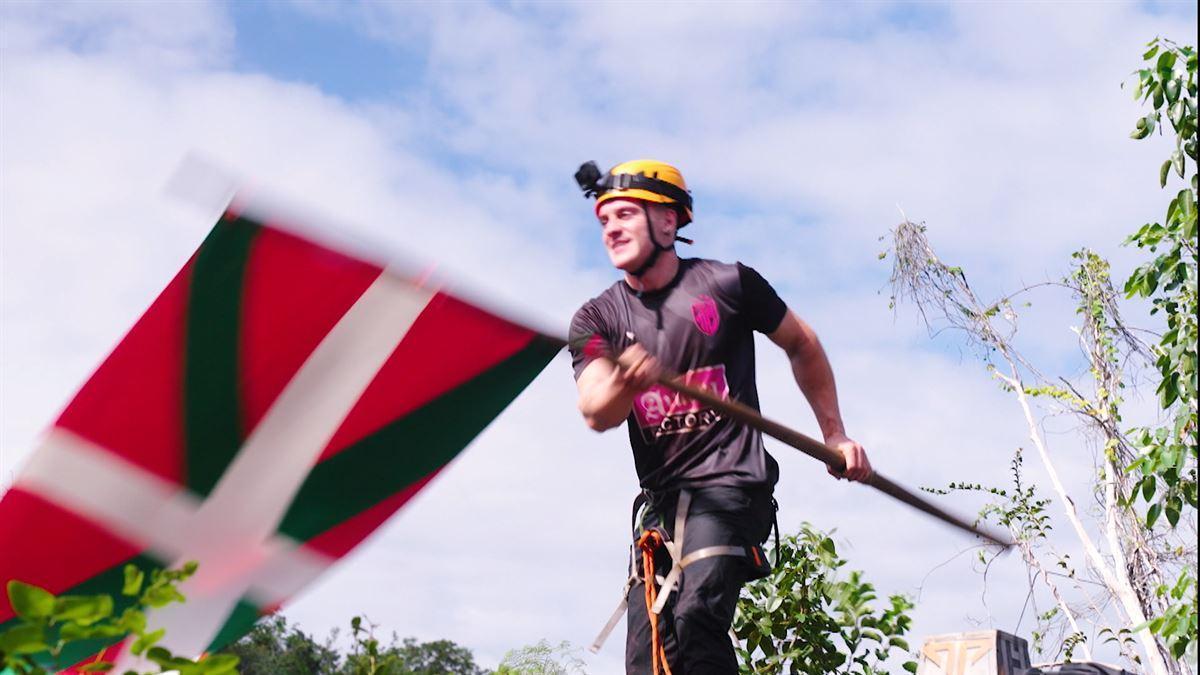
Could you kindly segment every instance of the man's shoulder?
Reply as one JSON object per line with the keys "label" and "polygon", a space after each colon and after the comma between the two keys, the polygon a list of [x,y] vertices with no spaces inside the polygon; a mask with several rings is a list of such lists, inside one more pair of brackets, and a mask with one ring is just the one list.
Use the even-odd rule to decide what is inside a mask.
{"label": "man's shoulder", "polygon": [[712,285],[726,293],[735,293],[740,283],[739,271],[741,267],[740,263],[731,263],[718,260],[701,258],[690,258],[683,261],[685,268],[685,274],[703,284]]}
{"label": "man's shoulder", "polygon": [[619,280],[595,296],[589,299],[582,304],[576,312],[583,311],[589,308],[611,307],[620,296],[623,291],[623,281]]}
{"label": "man's shoulder", "polygon": [[691,258],[682,260],[688,272],[697,273],[727,277],[732,276],[736,277],[741,269],[745,267],[741,262],[728,262],[720,260],[703,258]]}
{"label": "man's shoulder", "polygon": [[702,270],[725,270],[735,268],[738,263],[731,263],[715,259],[701,258],[687,258],[680,261],[691,269]]}
{"label": "man's shoulder", "polygon": [[584,302],[576,311],[573,318],[573,323],[585,318],[595,321],[603,319],[612,315],[623,291],[622,287],[623,281],[619,280],[595,296]]}

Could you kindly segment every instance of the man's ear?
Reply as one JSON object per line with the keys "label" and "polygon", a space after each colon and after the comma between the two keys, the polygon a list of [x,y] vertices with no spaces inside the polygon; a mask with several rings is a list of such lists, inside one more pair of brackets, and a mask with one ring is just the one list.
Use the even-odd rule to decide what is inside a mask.
{"label": "man's ear", "polygon": [[677,210],[673,208],[661,205],[655,205],[655,218],[656,222],[660,222],[669,227],[663,227],[664,234],[675,234],[678,230],[679,215]]}

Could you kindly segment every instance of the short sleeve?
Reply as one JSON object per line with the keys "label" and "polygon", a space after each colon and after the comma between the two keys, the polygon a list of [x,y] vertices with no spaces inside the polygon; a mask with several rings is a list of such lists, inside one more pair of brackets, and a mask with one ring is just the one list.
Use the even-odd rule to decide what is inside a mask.
{"label": "short sleeve", "polygon": [[601,316],[594,303],[590,302],[579,309],[572,318],[568,335],[568,348],[572,357],[572,362],[575,380],[579,378],[584,369],[596,358],[605,353],[607,344],[605,339]]}
{"label": "short sleeve", "polygon": [[737,263],[742,294],[741,303],[741,311],[751,329],[766,334],[774,332],[780,325],[788,310],[787,306],[768,282],[753,268]]}

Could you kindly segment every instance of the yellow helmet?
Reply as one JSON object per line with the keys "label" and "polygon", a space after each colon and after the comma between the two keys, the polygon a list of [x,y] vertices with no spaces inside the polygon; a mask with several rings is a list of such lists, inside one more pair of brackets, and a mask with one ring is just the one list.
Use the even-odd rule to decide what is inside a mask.
{"label": "yellow helmet", "polygon": [[595,162],[586,162],[574,176],[587,197],[596,196],[596,209],[606,201],[617,198],[638,199],[656,203],[677,205],[680,216],[679,228],[692,222],[692,197],[680,172],[676,167],[657,160],[642,159],[625,162],[614,166],[607,174],[602,176]]}

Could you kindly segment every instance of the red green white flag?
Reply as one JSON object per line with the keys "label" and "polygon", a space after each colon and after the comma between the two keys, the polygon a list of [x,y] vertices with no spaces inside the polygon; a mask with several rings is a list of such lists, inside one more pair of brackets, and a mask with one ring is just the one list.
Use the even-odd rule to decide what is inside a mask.
{"label": "red green white flag", "polygon": [[[274,611],[370,534],[424,486],[525,388],[563,344],[414,280],[243,215],[226,212],[197,251],[66,407],[0,502],[0,585],[17,578],[57,593],[111,593],[120,603],[123,567],[130,562],[147,569],[198,560],[198,572],[181,587],[188,602],[150,612],[151,623],[166,627],[165,647],[190,656],[221,648],[246,633],[260,615]],[[0,631],[14,618],[6,596],[0,599]],[[107,646],[97,641],[68,656],[82,658]]]}

